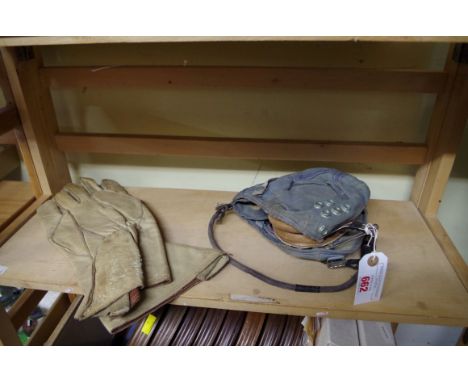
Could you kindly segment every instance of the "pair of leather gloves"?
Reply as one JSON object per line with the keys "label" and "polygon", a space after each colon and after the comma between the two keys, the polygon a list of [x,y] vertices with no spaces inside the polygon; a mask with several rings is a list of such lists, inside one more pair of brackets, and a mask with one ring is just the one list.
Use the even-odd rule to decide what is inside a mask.
{"label": "pair of leather gloves", "polygon": [[118,330],[152,310],[172,300],[189,287],[202,280],[209,279],[222,269],[229,259],[219,251],[164,242],[156,221],[148,208],[138,199],[132,196],[117,182],[105,179],[99,186],[93,179],[81,178],[78,184],[68,184],[50,200],[45,203],[38,209],[38,213],[46,228],[49,240],[67,254],[73,263],[78,281],[84,297],[74,317],[78,319],[98,316],[111,333]]}

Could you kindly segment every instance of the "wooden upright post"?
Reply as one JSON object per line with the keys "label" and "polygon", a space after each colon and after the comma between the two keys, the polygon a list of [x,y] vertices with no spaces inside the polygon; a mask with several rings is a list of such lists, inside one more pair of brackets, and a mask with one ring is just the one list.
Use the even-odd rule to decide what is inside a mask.
{"label": "wooden upright post", "polygon": [[446,66],[446,70],[449,75],[445,89],[442,93],[438,94],[427,139],[428,152],[425,164],[418,170],[412,192],[411,199],[425,216],[435,216],[437,212],[455,160],[456,152],[461,141],[468,114],[468,64],[455,62],[452,57],[453,52],[451,48]]}
{"label": "wooden upright post", "polygon": [[21,119],[25,136],[29,145],[30,153],[42,192],[47,195],[57,192],[70,180],[70,176],[65,155],[56,147],[54,135],[58,130],[54,109],[48,87],[40,77],[39,70],[42,63],[37,51],[27,48],[23,48],[21,57],[17,59],[13,48],[1,47],[1,52],[10,84],[12,93]]}
{"label": "wooden upright post", "polygon": [[17,334],[15,328],[8,315],[2,306],[0,306],[0,345],[22,345]]}
{"label": "wooden upright post", "polygon": [[7,106],[13,110],[18,121],[17,125],[11,132],[14,139],[12,143],[16,144],[28,173],[32,189],[36,198],[39,198],[42,194],[42,189],[34,165],[28,143],[22,128],[14,101],[13,95],[3,61],[0,55],[0,85],[4,93],[7,102]]}

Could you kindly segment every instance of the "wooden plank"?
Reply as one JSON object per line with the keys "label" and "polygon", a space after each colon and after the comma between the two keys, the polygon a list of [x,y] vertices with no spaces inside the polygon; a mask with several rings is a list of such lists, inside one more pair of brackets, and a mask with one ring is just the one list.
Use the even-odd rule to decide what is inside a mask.
{"label": "wooden plank", "polygon": [[52,333],[44,344],[46,346],[109,346],[114,344],[113,337],[104,327],[98,318],[92,318],[81,321],[75,320],[73,317],[81,299],[77,302],[73,302],[62,317]]}
{"label": "wooden plank", "polygon": [[324,68],[285,68],[263,67],[182,67],[169,66],[151,67],[140,66],[134,67],[57,67],[41,68],[41,74],[51,87],[154,87],[177,88],[210,87],[236,87],[291,88],[325,90],[389,91],[435,93],[442,90],[446,81],[446,76],[445,72],[429,71],[395,70]]}
{"label": "wooden plank", "polygon": [[10,105],[0,109],[0,136],[15,128],[19,126],[20,124],[19,116],[15,107]]}
{"label": "wooden plank", "polygon": [[51,335],[56,327],[59,323],[62,318],[66,313],[68,308],[70,307],[70,303],[68,299],[66,294],[61,294],[57,299],[52,306],[44,319],[38,326],[33,333],[28,342],[27,345],[32,346],[37,346],[44,345],[47,340]]}
{"label": "wooden plank", "polygon": [[5,98],[7,102],[7,106],[11,106],[15,104],[12,102],[13,98],[13,97],[9,83],[8,78],[3,60],[0,53],[0,87],[3,92]]}
{"label": "wooden plank", "polygon": [[447,74],[447,80],[443,91],[438,94],[432,111],[429,127],[426,136],[426,141],[427,149],[425,163],[419,167],[416,173],[412,189],[410,198],[418,208],[420,206],[422,195],[424,191],[436,149],[438,144],[438,140],[442,130],[444,121],[447,111],[452,91],[455,81],[458,65],[453,59],[453,54],[455,46],[451,45],[448,51],[444,70]]}
{"label": "wooden plank", "polygon": [[73,319],[73,316],[76,310],[82,299],[82,297],[73,299],[75,300],[70,301],[70,305],[67,310],[62,316],[62,317],[55,327],[54,329],[48,338],[44,343],[44,345],[49,346],[53,346],[56,342],[61,333],[68,322]]}
{"label": "wooden plank", "polygon": [[70,179],[65,155],[57,149],[53,135],[58,129],[50,95],[47,87],[39,77],[39,71],[40,62],[38,58],[34,58],[16,63],[13,50],[5,48],[0,48],[16,105],[18,109],[33,161],[42,190],[46,195],[59,191]]}
{"label": "wooden plank", "polygon": [[468,115],[468,64],[459,64],[457,70],[453,87],[450,96],[449,103],[442,127],[434,144],[432,155],[430,159],[431,163],[427,175],[421,195],[418,207],[424,215],[431,216],[436,215],[447,183],[452,169],[458,148],[461,142]]}
{"label": "wooden plank", "polygon": [[0,247],[24,224],[25,224],[28,220],[35,212],[38,207],[45,201],[50,197],[45,195],[44,195],[37,199],[30,205],[4,229],[0,233]]}
{"label": "wooden plank", "polygon": [[[468,326],[468,293],[420,213],[411,202],[372,200],[369,204],[369,220],[380,225],[378,248],[389,256],[389,269],[381,302],[354,306],[354,288],[338,293],[307,294],[284,290],[266,284],[229,265],[210,281],[201,283],[183,294],[175,303],[182,305],[296,315],[315,315],[319,313],[337,318]],[[0,276],[0,284],[66,292],[80,293],[73,271],[72,264],[65,255],[48,242],[44,229],[38,217],[34,216],[8,241],[0,249],[0,264],[8,267],[7,272]],[[324,285],[336,284],[350,278],[351,270],[329,270],[321,263],[293,258],[268,242],[258,233],[234,214],[229,214],[217,228],[216,234],[222,247],[244,262],[265,273],[288,282]],[[211,191],[138,188],[129,188],[130,192],[144,201],[155,214],[166,241],[208,247],[207,224],[218,203],[230,201],[235,193]],[[238,299],[235,295],[259,297],[256,302],[247,302],[243,299]]]}
{"label": "wooden plank", "polygon": [[29,178],[29,182],[33,192],[36,198],[38,198],[43,194],[40,182],[35,166],[33,158],[31,152],[29,148],[29,144],[24,133],[22,129],[15,129],[15,136],[17,144],[18,149],[21,155],[23,163],[28,173]]}
{"label": "wooden plank", "polygon": [[[33,191],[35,196],[38,197],[42,195],[42,191],[35,167],[32,155],[25,135],[22,128],[17,109],[15,106],[17,120],[18,124],[17,128],[7,134],[0,135],[0,144],[4,143],[7,144],[15,144],[20,152],[24,164],[27,170]],[[7,76],[6,69],[0,54],[0,85],[1,85],[7,101],[10,106],[14,105],[14,96]],[[3,139],[7,140],[4,142],[1,140]]]}
{"label": "wooden plank", "polygon": [[23,291],[23,292],[8,312],[8,314],[15,329],[18,330],[22,325],[47,292],[43,291],[27,289]]}
{"label": "wooden plank", "polygon": [[[0,179],[2,177],[20,165],[18,154],[18,150],[28,173],[30,186],[35,196],[38,197],[42,194],[40,183],[35,169],[29,146],[23,131],[19,128],[10,131],[0,136],[0,145],[10,145],[4,151],[0,151],[1,162],[0,163]],[[11,164],[8,166],[8,161]],[[10,147],[14,145],[17,147]]]}
{"label": "wooden plank", "polygon": [[[12,146],[5,146],[7,147],[0,146],[0,181],[9,175],[13,171],[20,167],[20,159],[16,147]],[[1,210],[0,213],[1,215]]]}
{"label": "wooden plank", "polygon": [[0,231],[13,221],[16,217],[30,205],[32,204],[35,199],[29,183],[17,181],[0,181]]}
{"label": "wooden plank", "polygon": [[426,146],[417,144],[334,142],[300,141],[296,140],[276,140],[225,138],[214,138],[163,136],[114,135],[104,134],[56,134],[57,147],[64,152],[106,153],[121,154],[154,155],[173,155],[236,158],[249,159],[286,160],[303,160],[352,163],[386,163],[419,164],[423,163],[426,155]]}
{"label": "wooden plank", "polygon": [[460,280],[468,291],[468,266],[463,258],[453,243],[450,237],[437,217],[424,217],[427,223],[434,236],[446,255],[448,260],[457,274]]}
{"label": "wooden plank", "polygon": [[240,42],[263,41],[304,41],[317,42],[321,41],[330,42],[340,41],[345,42],[406,42],[422,42],[426,43],[433,42],[468,42],[468,37],[464,36],[117,36],[113,37],[101,36],[51,37],[38,37],[30,36],[28,37],[4,37],[0,38],[0,46],[22,46],[45,45],[62,45],[85,44],[120,43],[166,43],[170,42],[174,43],[187,42],[228,42],[233,41]]}
{"label": "wooden plank", "polygon": [[0,306],[0,346],[17,346],[21,345],[19,338],[15,329],[8,315],[4,310],[3,306]]}

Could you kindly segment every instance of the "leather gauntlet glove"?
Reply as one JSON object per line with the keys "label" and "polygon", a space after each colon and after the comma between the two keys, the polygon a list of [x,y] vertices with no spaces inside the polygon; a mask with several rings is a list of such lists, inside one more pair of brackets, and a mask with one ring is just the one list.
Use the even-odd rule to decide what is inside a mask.
{"label": "leather gauntlet glove", "polygon": [[102,316],[108,315],[113,316],[123,314],[131,309],[130,292],[143,286],[143,277],[140,254],[138,246],[138,236],[135,223],[126,221],[122,215],[113,208],[102,205],[94,200],[84,187],[72,184],[68,184],[51,200],[45,203],[37,210],[46,227],[49,240],[68,254],[73,262],[77,278],[84,295],[83,300],[75,316],[79,320],[95,315]]}

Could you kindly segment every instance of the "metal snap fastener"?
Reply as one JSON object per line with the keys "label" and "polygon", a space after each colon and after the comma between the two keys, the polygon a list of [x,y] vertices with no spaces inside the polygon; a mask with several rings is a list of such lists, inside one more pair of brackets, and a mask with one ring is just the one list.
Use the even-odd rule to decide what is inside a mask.
{"label": "metal snap fastener", "polygon": [[322,234],[324,234],[324,235],[328,233],[328,232],[325,225],[321,225],[318,227],[318,231]]}
{"label": "metal snap fastener", "polygon": [[331,215],[330,210],[326,209],[322,211],[320,215],[324,218],[329,218]]}
{"label": "metal snap fastener", "polygon": [[337,208],[332,207],[331,210],[332,214],[336,215],[337,216],[341,215],[342,213],[342,211],[340,207],[335,207]]}
{"label": "metal snap fastener", "polygon": [[320,202],[315,202],[314,204],[314,208],[317,209],[321,209],[323,205],[323,203],[319,201]]}
{"label": "metal snap fastener", "polygon": [[343,204],[342,206],[341,204],[341,208],[344,212],[348,212],[350,211],[350,207],[352,207],[348,204]]}

